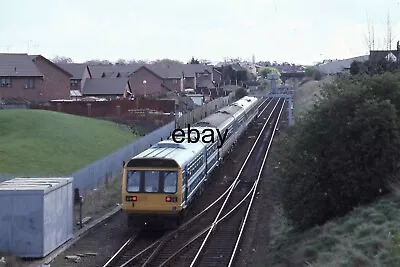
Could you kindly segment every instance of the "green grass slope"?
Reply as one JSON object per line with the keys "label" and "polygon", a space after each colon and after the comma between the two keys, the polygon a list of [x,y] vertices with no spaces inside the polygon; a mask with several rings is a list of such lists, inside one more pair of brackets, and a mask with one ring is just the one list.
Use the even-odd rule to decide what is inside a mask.
{"label": "green grass slope", "polygon": [[128,129],[111,122],[55,112],[40,110],[0,110],[0,174],[17,175],[67,175],[131,142],[136,138]]}
{"label": "green grass slope", "polygon": [[271,222],[271,237],[268,244],[269,250],[268,261],[273,266],[284,266],[290,262],[294,266],[325,267],[334,266],[346,266],[350,267],[355,266],[373,267],[386,266],[400,266],[400,230],[399,226],[400,216],[400,198],[393,194],[371,204],[363,207],[359,207],[346,216],[329,222],[320,227],[315,227],[308,231],[301,233],[294,233],[288,226],[283,223],[284,219],[278,208]]}
{"label": "green grass slope", "polygon": [[308,81],[296,88],[295,89],[293,99],[294,97],[294,113],[295,117],[297,117],[301,115],[301,113],[308,109],[314,101],[318,98],[321,87],[323,84],[330,83],[333,79],[334,78],[328,76],[319,81],[313,80]]}

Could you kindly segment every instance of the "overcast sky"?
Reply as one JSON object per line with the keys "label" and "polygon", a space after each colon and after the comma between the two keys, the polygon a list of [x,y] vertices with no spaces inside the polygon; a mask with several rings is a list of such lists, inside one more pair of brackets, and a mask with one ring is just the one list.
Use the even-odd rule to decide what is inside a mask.
{"label": "overcast sky", "polygon": [[106,59],[114,61],[120,58],[129,59],[148,59],[170,58],[186,61],[192,56],[213,61],[221,61],[226,57],[240,57],[251,60],[253,53],[257,61],[262,60],[308,64],[327,58],[345,58],[367,54],[368,50],[364,37],[367,32],[367,12],[375,27],[376,48],[385,48],[387,14],[389,9],[393,28],[393,49],[400,38],[400,0],[337,0],[333,1],[321,0],[228,0],[117,0],[111,1],[93,0],[12,0],[1,4],[0,29],[0,52],[27,52],[29,42],[29,53],[39,53],[49,58],[57,55],[70,57],[76,62],[92,59]]}

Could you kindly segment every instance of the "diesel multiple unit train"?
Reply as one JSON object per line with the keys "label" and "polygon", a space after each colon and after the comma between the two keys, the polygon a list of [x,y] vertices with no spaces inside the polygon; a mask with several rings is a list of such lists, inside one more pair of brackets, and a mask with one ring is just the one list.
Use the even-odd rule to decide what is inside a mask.
{"label": "diesel multiple unit train", "polygon": [[182,129],[180,137],[175,139],[171,137],[167,140],[161,141],[134,157],[124,165],[122,181],[122,210],[127,214],[129,226],[141,227],[155,223],[165,228],[178,226],[185,213],[192,203],[194,199],[204,191],[205,183],[214,169],[218,167],[223,157],[227,155],[240,136],[248,127],[258,113],[258,98],[246,96],[198,122],[188,129]]}

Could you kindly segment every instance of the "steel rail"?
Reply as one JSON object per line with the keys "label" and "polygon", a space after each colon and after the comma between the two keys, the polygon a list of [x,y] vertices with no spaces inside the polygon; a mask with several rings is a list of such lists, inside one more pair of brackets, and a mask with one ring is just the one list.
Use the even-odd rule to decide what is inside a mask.
{"label": "steel rail", "polygon": [[[258,119],[265,110],[274,99],[272,97],[271,99],[260,113],[259,111],[259,115],[258,113],[256,117]],[[262,105],[269,99],[266,99],[258,108],[262,107],[260,106]]]}
{"label": "steel rail", "polygon": [[[246,164],[249,157],[248,156],[243,164],[239,174],[236,178],[224,193],[219,196],[215,201],[202,211],[194,217],[180,227],[176,230],[172,232],[161,238],[153,243],[124,263],[121,267],[124,267],[128,265],[133,261],[158,244],[160,244],[163,240],[168,238],[182,231],[222,199],[227,193],[232,191],[237,186],[240,181],[238,177],[243,169],[244,165]],[[108,267],[117,260],[125,251],[132,242],[136,239],[139,233],[134,237],[129,238],[122,246],[102,267]],[[260,133],[258,137],[254,143],[252,148],[249,154],[251,154],[261,135],[271,116],[276,107],[280,100],[278,100]],[[274,99],[268,97],[257,107],[259,108],[263,105],[270,99],[270,100],[261,112],[257,115],[257,119],[261,115]],[[154,251],[149,258],[153,258],[156,253]],[[146,262],[146,264],[150,262],[149,259]]]}
{"label": "steel rail", "polygon": [[275,124],[274,127],[265,155],[263,159],[261,167],[259,171],[257,179],[255,183],[255,187],[249,204],[243,221],[240,230],[238,237],[229,262],[228,267],[231,267],[232,265],[237,252],[237,249],[241,240],[242,235],[244,231],[250,210],[251,210],[253,201],[256,193],[259,181],[263,172],[264,166],[266,162],[269,153],[273,140],[281,115],[283,108],[285,104],[286,100],[284,100],[281,109],[279,113]]}
{"label": "steel rail", "polygon": [[[234,181],[223,194],[220,195],[218,199],[217,199],[211,204],[206,208],[194,217],[177,229],[159,240],[156,241],[130,259],[122,265],[120,267],[124,267],[128,265],[144,253],[158,244],[165,238],[168,238],[173,235],[183,230],[198,218],[211,208],[223,198],[229,191],[232,187],[236,187],[237,185],[240,181]],[[108,266],[104,266],[102,267],[106,267]],[[122,249],[118,250],[121,251],[121,250]]]}
{"label": "steel rail", "polygon": [[[166,266],[169,263],[182,251],[188,246],[196,240],[201,236],[208,230],[211,228],[212,224],[205,228],[197,234],[191,239],[183,246],[166,260],[158,267]],[[221,218],[216,222],[216,224],[220,223],[222,221],[238,208],[249,196],[251,193],[255,188],[255,182],[252,187],[244,198],[239,202],[228,212]]]}
{"label": "steel rail", "polygon": [[[229,192],[214,221],[212,225],[207,234],[194,258],[189,267],[193,267],[203,249],[211,234],[211,233],[216,225],[216,223],[227,203],[230,196],[233,191],[233,187],[229,191]],[[280,101],[280,98],[275,105],[262,129],[261,130],[249,153],[241,167],[234,181],[234,182],[238,180],[241,174],[253,152],[259,140],[263,134],[264,130],[273,114],[276,108],[276,107]]]}
{"label": "steel rail", "polygon": [[134,236],[129,238],[121,247],[107,262],[103,265],[103,267],[107,267],[114,263],[117,259],[118,260],[119,255],[124,252],[131,243],[136,240],[140,233],[141,232],[137,232]]}

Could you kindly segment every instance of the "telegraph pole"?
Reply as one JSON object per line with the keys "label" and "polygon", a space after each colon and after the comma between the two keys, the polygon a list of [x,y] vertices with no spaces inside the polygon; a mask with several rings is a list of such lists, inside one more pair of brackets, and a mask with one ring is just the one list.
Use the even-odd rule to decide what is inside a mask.
{"label": "telegraph pole", "polygon": [[289,126],[292,126],[294,124],[293,115],[293,99],[290,95],[290,97],[288,97],[288,120]]}

